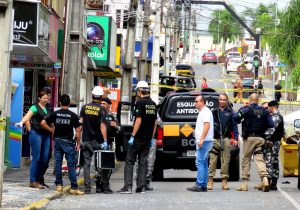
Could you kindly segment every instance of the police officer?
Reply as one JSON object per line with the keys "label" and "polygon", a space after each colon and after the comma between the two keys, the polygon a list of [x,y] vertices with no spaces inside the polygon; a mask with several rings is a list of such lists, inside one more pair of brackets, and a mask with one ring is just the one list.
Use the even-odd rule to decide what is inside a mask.
{"label": "police officer", "polygon": [[264,134],[267,129],[274,126],[270,113],[264,108],[258,105],[259,95],[255,93],[252,93],[249,98],[250,102],[249,106],[243,107],[234,115],[234,119],[239,123],[243,120],[242,126],[243,148],[242,171],[242,175],[243,183],[237,189],[237,191],[247,191],[248,189],[247,181],[250,179],[251,158],[253,153],[256,163],[257,169],[262,180],[263,187],[263,191],[268,192],[270,188],[268,181],[266,167],[262,151],[262,147],[265,141],[264,138]]}
{"label": "police officer", "polygon": [[[79,151],[80,145],[81,130],[80,126],[79,117],[74,113],[68,109],[70,105],[70,99],[69,95],[62,95],[60,99],[61,109],[54,112],[49,115],[46,119],[41,122],[41,125],[46,129],[51,132],[54,130],[48,125],[53,123],[55,128],[54,133],[55,144],[54,151],[55,161],[56,189],[59,193],[63,191],[62,168],[63,155],[65,155],[67,161],[70,183],[71,181],[71,188],[70,193],[76,195],[81,195],[85,194],[78,189],[77,179],[76,176],[75,161],[76,151]],[[75,146],[73,127],[76,129],[76,137],[77,145]]]}
{"label": "police officer", "polygon": [[147,159],[150,147],[153,142],[152,140],[156,129],[157,117],[156,103],[150,98],[149,92],[150,92],[148,84],[144,81],[140,81],[137,85],[137,95],[140,99],[136,102],[135,109],[135,120],[133,129],[131,137],[128,142],[129,146],[127,153],[125,164],[124,175],[124,187],[118,193],[125,194],[131,194],[133,185],[133,170],[137,157],[138,157],[139,168],[137,176],[137,184],[136,193],[146,193],[146,181],[147,163]]}
{"label": "police officer", "polygon": [[[82,123],[82,142],[82,153],[84,160],[83,166],[84,170],[84,192],[88,195],[91,191],[90,167],[94,151],[101,148],[105,150],[109,149],[108,148],[107,137],[107,131],[105,117],[107,113],[103,106],[100,104],[102,96],[104,92],[102,87],[96,85],[92,92],[92,102],[83,106],[80,112],[80,119]],[[98,179],[96,181],[96,192],[99,193],[103,192],[108,193],[113,193],[109,188],[109,184],[108,173],[104,172],[98,171],[96,172],[102,172],[97,174]],[[101,179],[101,183],[99,182]]]}
{"label": "police officer", "polygon": [[272,119],[274,123],[274,128],[270,128],[265,132],[266,136],[265,153],[266,169],[267,167],[268,177],[269,181],[271,190],[277,190],[277,181],[279,177],[279,161],[278,157],[280,148],[281,140],[282,136],[283,138],[285,133],[284,130],[284,123],[282,115],[280,114],[278,109],[279,105],[279,104],[276,100],[268,102],[269,110],[271,113]]}
{"label": "police officer", "polygon": [[[121,130],[121,128],[116,117],[111,111],[111,106],[112,102],[111,101],[109,98],[102,98],[101,100],[101,104],[105,109],[107,111],[107,115],[105,116],[106,122],[107,131],[108,143],[109,149],[114,151],[115,149],[115,139]],[[96,185],[100,185],[98,188],[98,192],[100,192],[102,190],[104,194],[108,193],[109,190],[108,191],[104,189],[110,189],[104,187],[102,182],[101,177],[97,176],[95,177],[96,181]],[[104,173],[108,175],[108,178],[109,180],[112,173],[112,170],[110,169],[100,169],[102,170],[98,172]]]}
{"label": "police officer", "polygon": [[[230,159],[231,155],[230,153],[232,145],[230,144],[237,145],[238,143],[238,129],[237,124],[233,118],[234,112],[231,108],[227,106],[228,101],[228,97],[226,93],[221,93],[219,97],[219,107],[212,110],[214,121],[214,142],[212,150],[210,152],[209,173],[209,177],[207,189],[212,191],[213,187],[213,178],[216,174],[216,170],[218,157],[220,154],[221,164],[221,171],[220,171],[222,179],[222,190],[229,190],[229,187],[227,181],[229,177],[229,171],[228,173]],[[231,132],[235,133],[234,134],[234,140],[231,144]]]}

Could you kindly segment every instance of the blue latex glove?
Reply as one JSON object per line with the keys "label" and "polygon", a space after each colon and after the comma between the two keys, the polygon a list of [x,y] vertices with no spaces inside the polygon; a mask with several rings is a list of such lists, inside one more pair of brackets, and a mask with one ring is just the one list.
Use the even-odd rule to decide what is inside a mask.
{"label": "blue latex glove", "polygon": [[152,138],[151,141],[150,145],[151,147],[156,143],[156,139],[154,138]]}
{"label": "blue latex glove", "polygon": [[128,142],[129,145],[133,145],[134,141],[134,136],[131,136],[130,140]]}
{"label": "blue latex glove", "polygon": [[109,146],[108,148],[108,144],[107,141],[104,141],[101,146],[103,150],[108,150]]}

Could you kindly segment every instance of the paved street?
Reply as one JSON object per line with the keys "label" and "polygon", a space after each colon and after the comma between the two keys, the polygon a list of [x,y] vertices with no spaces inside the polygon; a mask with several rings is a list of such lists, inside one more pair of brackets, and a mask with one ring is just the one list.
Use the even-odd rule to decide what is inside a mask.
{"label": "paved street", "polygon": [[[236,210],[240,209],[251,210],[267,209],[272,210],[285,210],[300,209],[300,202],[299,191],[297,188],[297,177],[281,177],[279,180],[279,191],[271,191],[267,193],[261,192],[254,189],[254,185],[260,181],[254,162],[252,165],[251,179],[248,192],[238,192],[234,189],[239,186],[239,182],[229,182],[231,189],[228,191],[223,191],[221,188],[220,176],[216,177],[215,182],[214,190],[207,193],[195,193],[187,191],[186,188],[194,185],[196,172],[185,170],[164,170],[165,181],[159,182],[153,182],[154,191],[143,194],[122,195],[115,193],[111,195],[94,194],[77,197],[66,195],[61,198],[52,201],[47,205],[45,209],[156,209],[203,209],[209,209]],[[224,81],[230,81],[238,76],[234,75],[222,75],[222,67],[208,64],[204,66],[200,65],[195,67],[197,84],[199,86],[203,75],[207,78],[209,86],[213,88],[220,88],[229,87],[230,83],[224,83]],[[120,167],[112,176],[111,181],[111,186],[114,191],[119,190],[123,184],[123,162]],[[237,109],[242,105],[235,103],[234,108]]]}

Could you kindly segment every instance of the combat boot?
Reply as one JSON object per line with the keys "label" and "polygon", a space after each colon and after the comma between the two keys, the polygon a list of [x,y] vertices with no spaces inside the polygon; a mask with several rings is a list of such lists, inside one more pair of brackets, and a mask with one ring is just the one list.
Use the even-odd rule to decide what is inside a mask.
{"label": "combat boot", "polygon": [[211,175],[208,180],[207,190],[208,188],[208,190],[212,190],[213,188],[213,178]]}
{"label": "combat boot", "polygon": [[146,186],[145,187],[147,191],[153,191],[153,189],[150,185],[150,180],[147,180],[146,182]]}
{"label": "combat boot", "polygon": [[104,189],[103,191],[103,187],[101,183],[97,182],[96,183],[96,193],[103,193]]}
{"label": "combat boot", "polygon": [[254,186],[254,189],[261,190],[263,190],[263,186],[262,182]]}
{"label": "combat boot", "polygon": [[246,181],[243,181],[240,186],[235,190],[239,191],[248,191],[248,186]]}
{"label": "combat boot", "polygon": [[223,178],[222,181],[222,190],[229,190],[228,181],[227,183],[227,178]]}
{"label": "combat boot", "polygon": [[270,190],[275,190],[276,192],[277,188],[277,178],[272,178],[271,185],[270,186]]}
{"label": "combat boot", "polygon": [[270,189],[270,187],[269,182],[267,177],[263,177],[262,181],[263,189],[264,192],[268,192]]}

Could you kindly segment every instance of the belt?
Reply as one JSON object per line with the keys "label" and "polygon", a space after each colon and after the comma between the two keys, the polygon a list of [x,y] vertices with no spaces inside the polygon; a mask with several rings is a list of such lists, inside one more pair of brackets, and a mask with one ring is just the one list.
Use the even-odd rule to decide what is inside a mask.
{"label": "belt", "polygon": [[55,138],[55,140],[62,141],[69,143],[71,143],[75,142],[74,139],[67,139],[59,138]]}
{"label": "belt", "polygon": [[262,139],[262,135],[257,134],[253,133],[251,133],[246,136],[251,137],[261,137]]}

